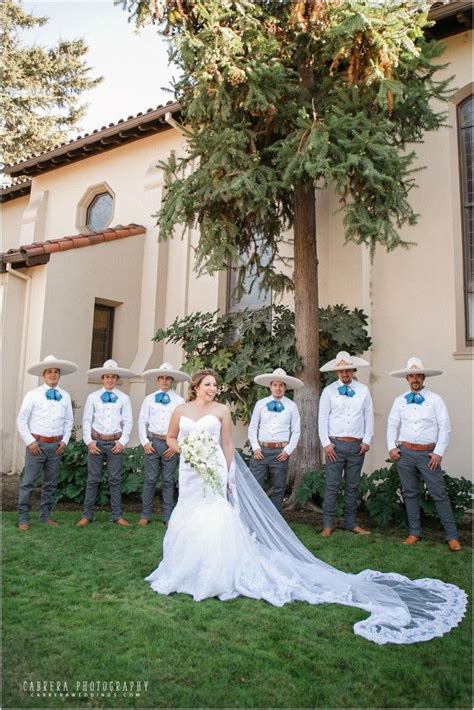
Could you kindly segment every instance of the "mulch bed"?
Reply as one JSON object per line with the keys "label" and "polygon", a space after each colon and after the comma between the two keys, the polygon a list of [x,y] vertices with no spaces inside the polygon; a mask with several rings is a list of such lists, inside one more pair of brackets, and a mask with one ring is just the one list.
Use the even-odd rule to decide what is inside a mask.
{"label": "mulch bed", "polygon": [[[19,475],[1,475],[1,482],[2,504],[0,508],[4,511],[17,511],[18,490],[20,479]],[[313,510],[295,509],[290,511],[286,511],[284,517],[288,522],[309,524],[322,528],[322,514]],[[423,528],[425,540],[444,542],[443,530],[437,520],[424,518],[423,523]],[[461,543],[465,546],[472,547],[472,515],[468,514],[464,516],[458,525]],[[124,513],[130,512],[135,513],[141,513],[141,498],[139,494],[123,495],[122,504]],[[60,501],[54,509],[61,511],[76,511],[80,516],[81,506],[73,501]],[[360,514],[358,518],[358,523],[369,529],[374,529],[373,525],[366,515]],[[32,506],[33,510],[39,509],[40,489],[37,489],[33,497]],[[376,531],[382,534],[386,533],[392,535],[396,533],[396,529],[392,528],[383,529],[381,528]],[[157,516],[159,515],[161,503],[160,496],[155,502]],[[108,511],[108,507],[99,507],[96,509]],[[405,535],[404,531],[400,529],[400,536]]]}

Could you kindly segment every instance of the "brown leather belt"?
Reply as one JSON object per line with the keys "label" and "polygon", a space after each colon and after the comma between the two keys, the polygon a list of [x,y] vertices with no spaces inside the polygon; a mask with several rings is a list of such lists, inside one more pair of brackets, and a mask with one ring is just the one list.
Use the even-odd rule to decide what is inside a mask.
{"label": "brown leather belt", "polygon": [[167,436],[165,435],[159,434],[149,431],[148,432],[148,437],[150,440],[155,439],[161,440],[162,441],[166,441]]}
{"label": "brown leather belt", "polygon": [[431,451],[435,448],[436,444],[435,443],[425,444],[416,444],[402,441],[398,443],[401,447],[416,451]]}
{"label": "brown leather belt", "polygon": [[334,439],[338,441],[355,443],[359,443],[363,440],[361,438],[347,437],[333,437]]}
{"label": "brown leather belt", "polygon": [[288,444],[287,440],[283,442],[259,442],[260,446],[266,448],[283,448],[288,445]]}
{"label": "brown leather belt", "polygon": [[63,436],[56,436],[48,437],[35,434],[32,434],[35,440],[40,442],[47,443],[56,443],[62,441]]}
{"label": "brown leather belt", "polygon": [[120,439],[122,435],[122,432],[117,432],[113,434],[108,435],[104,434],[101,434],[92,429],[92,437],[95,439],[102,441],[116,441]]}

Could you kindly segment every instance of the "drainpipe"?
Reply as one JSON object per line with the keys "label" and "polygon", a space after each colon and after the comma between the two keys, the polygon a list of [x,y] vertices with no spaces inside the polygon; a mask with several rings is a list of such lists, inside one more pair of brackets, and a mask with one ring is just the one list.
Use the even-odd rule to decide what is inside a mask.
{"label": "drainpipe", "polygon": [[[15,415],[19,408],[19,403],[23,397],[23,393],[25,373],[28,321],[29,323],[30,302],[31,284],[32,276],[27,276],[12,268],[9,262],[6,266],[7,272],[11,275],[25,282],[26,282],[22,329],[20,354],[19,363],[19,375],[17,385]],[[17,433],[13,438],[12,465],[12,471],[15,471],[17,465],[19,438]]]}

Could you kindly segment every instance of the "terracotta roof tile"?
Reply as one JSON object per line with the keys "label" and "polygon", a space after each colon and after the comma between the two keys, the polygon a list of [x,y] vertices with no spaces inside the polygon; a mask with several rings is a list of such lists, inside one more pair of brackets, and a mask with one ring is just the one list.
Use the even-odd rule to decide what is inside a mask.
{"label": "terracotta roof tile", "polygon": [[121,225],[98,232],[93,232],[89,234],[78,234],[50,240],[23,245],[16,249],[12,249],[0,254],[1,260],[1,271],[5,273],[8,262],[17,269],[47,263],[50,258],[51,253],[68,251],[68,250],[86,247],[143,234],[147,231],[143,226],[132,223],[125,226]]}

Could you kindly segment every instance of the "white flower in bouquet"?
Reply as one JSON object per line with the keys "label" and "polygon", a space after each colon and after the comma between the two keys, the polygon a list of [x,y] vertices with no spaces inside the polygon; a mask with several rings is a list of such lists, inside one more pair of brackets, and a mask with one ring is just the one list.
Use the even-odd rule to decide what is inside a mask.
{"label": "white flower in bouquet", "polygon": [[223,495],[221,479],[217,471],[217,447],[208,431],[191,432],[180,441],[181,454],[184,458],[185,462],[192,466],[203,480],[204,488],[208,486],[216,493]]}

